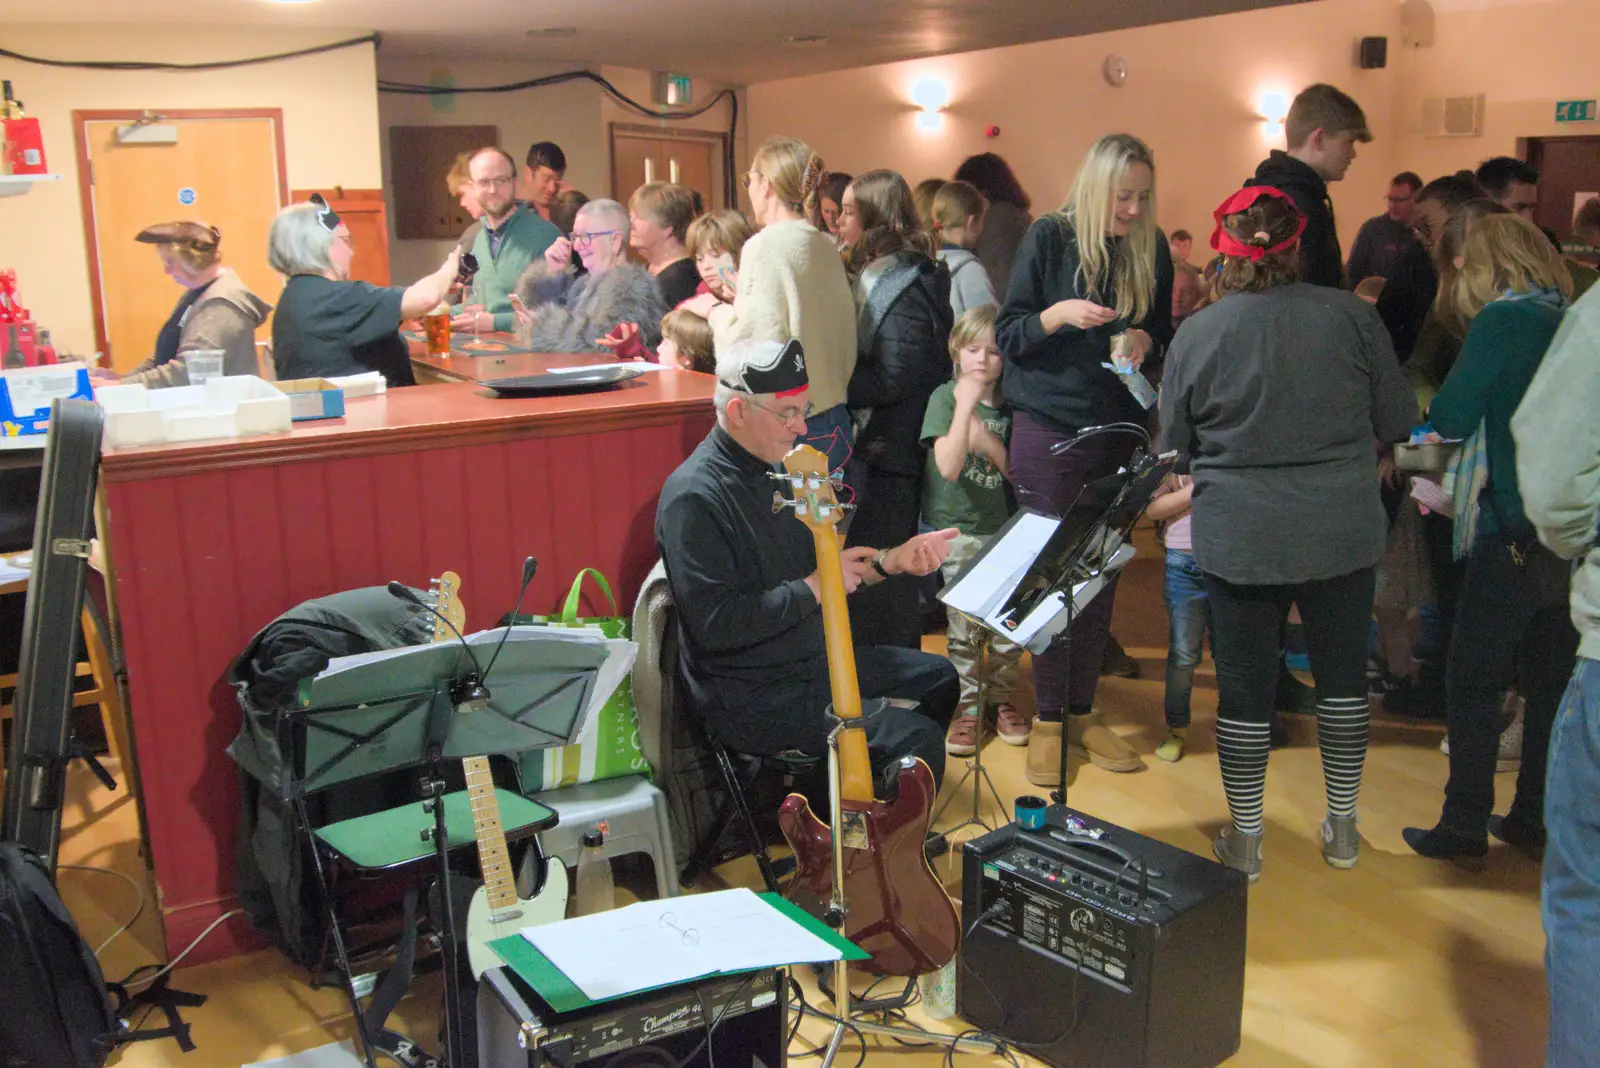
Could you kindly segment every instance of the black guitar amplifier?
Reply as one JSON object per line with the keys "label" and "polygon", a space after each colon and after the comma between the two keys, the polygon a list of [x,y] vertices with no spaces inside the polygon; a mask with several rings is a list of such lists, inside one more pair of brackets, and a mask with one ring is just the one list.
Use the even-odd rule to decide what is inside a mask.
{"label": "black guitar amplifier", "polygon": [[508,967],[487,970],[480,981],[477,1002],[479,1068],[711,1068],[785,1068],[787,1043],[787,972],[777,969],[706,979],[566,1013],[557,1013]]}
{"label": "black guitar amplifier", "polygon": [[969,1022],[1015,1043],[1030,1054],[1062,1068],[1212,1068],[1239,1050],[1246,946],[1247,881],[1244,876],[1215,862],[1055,805],[1044,830],[1027,831],[1013,824],[966,843],[962,903],[965,936],[957,982],[957,1014]]}

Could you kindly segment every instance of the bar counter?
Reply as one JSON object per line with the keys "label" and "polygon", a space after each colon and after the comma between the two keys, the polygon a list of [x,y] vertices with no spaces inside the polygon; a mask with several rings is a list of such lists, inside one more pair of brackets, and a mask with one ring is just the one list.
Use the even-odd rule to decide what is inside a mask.
{"label": "bar counter", "polygon": [[[471,382],[417,386],[348,401],[344,418],[297,423],[288,433],[109,450],[102,465],[150,859],[159,888],[168,954],[175,954],[236,904],[234,862],[239,793],[236,767],[225,753],[241,717],[225,677],[233,660],[260,629],[303,600],[396,579],[418,588],[446,569],[460,573],[470,629],[488,628],[514,605],[523,557],[536,556],[540,568],[523,604],[524,612],[551,613],[578,570],[595,566],[611,579],[625,615],[656,556],[653,529],[659,487],[713,425],[713,377],[675,370],[651,372],[605,392],[506,400]],[[186,962],[215,960],[266,944],[237,916],[208,937]],[[595,594],[583,607],[584,614],[610,614]]]}

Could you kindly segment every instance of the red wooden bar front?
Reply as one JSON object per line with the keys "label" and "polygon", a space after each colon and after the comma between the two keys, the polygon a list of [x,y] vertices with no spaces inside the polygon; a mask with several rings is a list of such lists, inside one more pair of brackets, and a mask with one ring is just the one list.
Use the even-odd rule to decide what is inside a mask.
{"label": "red wooden bar front", "polygon": [[[236,904],[234,866],[238,800],[237,769],[225,752],[241,715],[224,677],[233,659],[260,628],[302,600],[396,579],[418,587],[446,569],[459,572],[472,629],[487,627],[513,606],[524,556],[536,556],[540,566],[523,611],[550,612],[578,569],[594,565],[611,578],[625,613],[656,556],[653,527],[659,488],[713,425],[713,378],[684,372],[650,373],[609,392],[506,401],[471,383],[422,386],[350,401],[343,419],[302,423],[284,434],[109,451],[103,469],[144,811],[169,954],[175,954]],[[187,960],[191,963],[224,958],[265,944],[238,916],[210,936]],[[590,600],[584,610],[599,615],[605,607]]]}

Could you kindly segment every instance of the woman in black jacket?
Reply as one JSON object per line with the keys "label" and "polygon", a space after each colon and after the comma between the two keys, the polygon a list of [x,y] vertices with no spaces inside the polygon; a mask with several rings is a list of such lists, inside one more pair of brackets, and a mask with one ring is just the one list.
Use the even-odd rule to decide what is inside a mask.
{"label": "woman in black jacket", "polygon": [[[844,191],[839,223],[841,237],[850,243],[846,261],[854,281],[858,310],[858,355],[846,396],[855,421],[855,474],[848,479],[858,492],[857,507],[849,528],[848,544],[895,545],[916,534],[925,457],[919,434],[929,397],[949,377],[948,337],[952,325],[949,272],[937,261],[930,236],[921,230],[911,191],[899,173],[880,169],[856,177]],[[917,583],[902,578],[859,590],[851,599],[852,633],[857,644],[921,647]]]}
{"label": "woman in black jacket", "polygon": [[[1128,134],[1103,136],[1090,150],[1061,209],[1034,222],[1017,253],[1006,299],[996,322],[996,337],[1006,359],[1001,392],[1014,413],[1009,465],[1020,505],[1057,514],[1066,512],[1086,484],[1116,471],[1131,453],[1134,439],[1124,434],[1085,438],[1058,457],[1050,449],[1089,428],[1122,422],[1146,425],[1148,413],[1109,366],[1115,337],[1126,335],[1121,348],[1133,370],[1160,353],[1172,338],[1171,301],[1174,274],[1167,243],[1155,224],[1153,157],[1146,145]],[[1134,771],[1144,766],[1136,751],[1093,715],[1093,703],[1114,603],[1114,582],[1072,621],[1069,680],[1067,654],[1059,642],[1033,660],[1038,719],[1030,740],[1026,775],[1035,785],[1058,785],[1064,714],[1068,722],[1067,741],[1089,761],[1113,771]]]}

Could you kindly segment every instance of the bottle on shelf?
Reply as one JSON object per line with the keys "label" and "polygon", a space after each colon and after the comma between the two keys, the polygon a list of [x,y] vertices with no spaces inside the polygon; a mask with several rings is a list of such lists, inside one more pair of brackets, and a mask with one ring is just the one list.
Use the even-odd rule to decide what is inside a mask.
{"label": "bottle on shelf", "polygon": [[8,338],[3,361],[3,365],[6,370],[21,368],[27,365],[24,353],[19,343],[18,325],[14,323],[8,326]]}
{"label": "bottle on shelf", "polygon": [[614,905],[614,878],[609,858],[604,853],[604,833],[598,826],[584,834],[577,866],[575,916],[583,916],[612,909]]}

